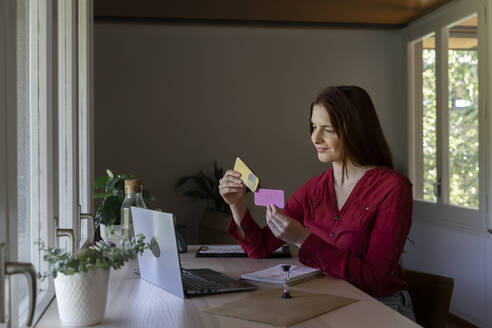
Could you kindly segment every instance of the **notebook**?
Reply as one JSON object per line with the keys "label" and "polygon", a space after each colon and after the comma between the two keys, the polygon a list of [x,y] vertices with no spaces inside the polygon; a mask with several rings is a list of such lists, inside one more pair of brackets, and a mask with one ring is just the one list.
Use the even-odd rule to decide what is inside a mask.
{"label": "notebook", "polygon": [[[267,283],[278,284],[282,284],[285,282],[284,277],[284,273],[282,269],[283,263],[275,266],[262,270],[250,273],[244,274],[240,277],[243,279],[258,281]],[[289,285],[299,283],[303,281],[311,279],[322,275],[321,270],[308,267],[295,265],[291,265],[289,272],[289,279],[286,281]]]}
{"label": "notebook", "polygon": [[[197,251],[195,256],[198,257],[248,257],[240,245],[202,245]],[[290,250],[288,245],[279,248],[268,257],[275,258],[290,258],[291,256]]]}

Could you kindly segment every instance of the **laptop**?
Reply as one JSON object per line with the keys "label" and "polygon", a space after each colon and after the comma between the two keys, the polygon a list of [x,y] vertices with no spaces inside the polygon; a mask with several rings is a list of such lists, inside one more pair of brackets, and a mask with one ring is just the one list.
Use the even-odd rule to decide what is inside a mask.
{"label": "laptop", "polygon": [[141,233],[146,237],[146,241],[150,241],[154,237],[157,243],[140,255],[138,257],[141,278],[157,286],[182,298],[197,295],[202,295],[251,290],[259,287],[245,281],[233,278],[221,273],[206,268],[200,269],[182,269],[178,251],[174,223],[174,218],[172,214],[168,213],[135,207],[131,207],[134,229],[135,234]]}

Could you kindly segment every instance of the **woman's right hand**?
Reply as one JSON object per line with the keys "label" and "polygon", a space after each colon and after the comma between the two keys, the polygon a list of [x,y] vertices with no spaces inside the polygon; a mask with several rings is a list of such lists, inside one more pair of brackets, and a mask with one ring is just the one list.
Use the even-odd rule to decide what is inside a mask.
{"label": "woman's right hand", "polygon": [[239,177],[240,177],[240,173],[232,170],[227,170],[222,179],[219,180],[219,192],[222,197],[229,206],[233,207],[240,204],[245,202],[245,198],[246,188],[242,181]]}

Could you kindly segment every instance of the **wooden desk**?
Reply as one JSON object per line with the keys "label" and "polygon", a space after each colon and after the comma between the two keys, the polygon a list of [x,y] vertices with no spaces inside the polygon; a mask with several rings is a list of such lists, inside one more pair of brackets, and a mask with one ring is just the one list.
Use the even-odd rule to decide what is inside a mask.
{"label": "wooden desk", "polygon": [[[204,313],[200,309],[212,307],[256,293],[263,291],[266,287],[261,287],[255,291],[212,295],[195,297],[183,300],[171,294],[140,279],[132,271],[138,266],[137,262],[133,261],[120,270],[111,272],[108,301],[105,318],[101,325],[93,327],[184,327],[188,328],[203,327],[249,327],[262,328],[273,327],[268,325]],[[378,328],[415,327],[419,326],[345,281],[326,276],[299,284],[293,287],[308,291],[325,293],[359,299],[360,301],[293,326],[294,328],[309,327]],[[195,258],[195,252],[199,246],[190,246],[187,254],[181,254],[182,267],[187,268],[210,268],[239,278],[242,273],[255,271],[281,263],[298,264],[297,258],[279,259],[219,258]],[[63,327],[58,318],[56,298],[36,327],[43,328]]]}

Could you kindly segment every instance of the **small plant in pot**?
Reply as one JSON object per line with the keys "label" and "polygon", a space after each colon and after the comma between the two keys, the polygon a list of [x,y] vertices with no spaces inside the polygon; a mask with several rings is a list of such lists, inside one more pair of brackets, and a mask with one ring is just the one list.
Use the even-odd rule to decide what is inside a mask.
{"label": "small plant in pot", "polygon": [[192,198],[206,201],[206,209],[200,221],[199,228],[199,240],[200,244],[230,244],[236,243],[234,239],[227,234],[226,229],[231,217],[230,207],[224,200],[218,191],[219,181],[224,176],[224,169],[220,167],[214,162],[213,172],[210,176],[201,171],[194,175],[181,177],[176,184],[175,189],[179,194]]}
{"label": "small plant in pot", "polygon": [[41,251],[45,253],[44,260],[51,264],[50,271],[38,274],[42,280],[49,277],[54,277],[55,290],[60,320],[66,325],[77,326],[88,326],[101,322],[104,317],[107,297],[110,268],[119,269],[126,262],[150,247],[154,240],[153,238],[149,243],[145,243],[145,237],[140,234],[130,240],[124,239],[121,247],[110,247],[103,240],[83,250],[77,257],[63,249],[48,247],[40,239],[37,243]]}
{"label": "small plant in pot", "polygon": [[[121,221],[121,207],[125,197],[124,185],[126,179],[136,179],[135,175],[131,174],[113,174],[112,170],[106,169],[106,175],[96,179],[93,186],[94,191],[98,191],[92,197],[96,199],[103,199],[97,210],[95,218],[96,227],[100,227],[101,238],[117,245],[121,239],[122,228]],[[143,189],[142,196],[147,206],[156,198],[146,189]]]}

